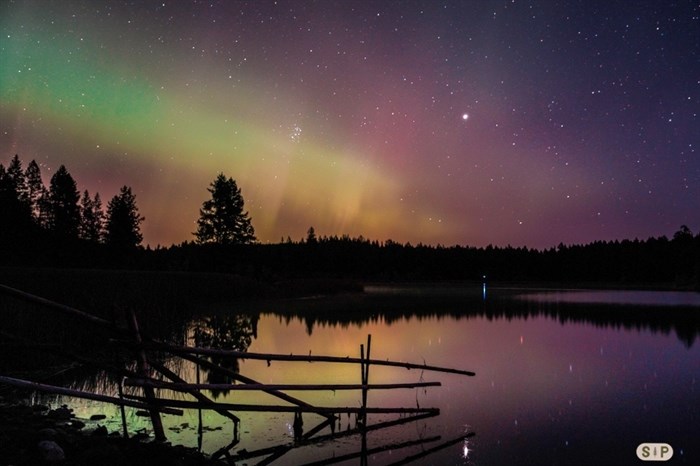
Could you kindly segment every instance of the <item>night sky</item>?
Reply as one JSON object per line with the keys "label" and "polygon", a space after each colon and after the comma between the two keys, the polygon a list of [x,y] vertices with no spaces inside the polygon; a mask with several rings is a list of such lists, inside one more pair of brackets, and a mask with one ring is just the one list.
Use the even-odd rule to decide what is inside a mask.
{"label": "night sky", "polygon": [[696,234],[700,228],[700,8],[698,1],[339,1],[293,2],[0,0],[0,162],[6,166],[13,154],[40,163],[45,182],[64,163],[82,191],[99,192],[105,204],[125,184],[132,187],[142,216],[144,242],[153,246],[189,241],[209,184],[220,171],[238,181],[260,241],[300,240],[313,225],[318,235],[346,235],[411,243],[545,247],[593,241],[671,235],[684,223]]}

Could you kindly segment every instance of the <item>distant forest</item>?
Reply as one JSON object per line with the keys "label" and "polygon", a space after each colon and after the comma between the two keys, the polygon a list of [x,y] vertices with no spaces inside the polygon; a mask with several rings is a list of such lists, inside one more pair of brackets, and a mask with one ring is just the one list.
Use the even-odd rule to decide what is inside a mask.
{"label": "distant forest", "polygon": [[143,248],[140,225],[145,219],[139,214],[135,197],[127,185],[109,201],[105,211],[98,193],[81,192],[65,167],[61,166],[52,176],[48,189],[43,183],[38,165],[33,160],[25,167],[16,155],[7,166],[0,165],[0,266],[14,267],[88,268],[196,272],[216,272],[240,275],[272,283],[285,280],[328,279],[367,281],[472,281],[575,284],[598,286],[643,286],[700,290],[700,237],[683,224],[670,238],[663,236],[641,240],[599,241],[582,245],[563,245],[543,250],[524,248],[415,245],[345,236],[318,236],[310,227],[306,237],[294,242],[290,237],[275,244],[261,244],[256,241],[250,218],[243,208],[243,197],[234,180],[221,174],[210,185],[211,198],[203,203],[193,241],[167,247]]}

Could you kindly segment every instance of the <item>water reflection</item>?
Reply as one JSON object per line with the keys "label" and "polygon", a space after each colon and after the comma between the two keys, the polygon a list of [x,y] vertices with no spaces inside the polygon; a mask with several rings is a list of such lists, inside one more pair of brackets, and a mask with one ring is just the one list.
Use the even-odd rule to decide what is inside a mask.
{"label": "water reflection", "polygon": [[[203,316],[191,322],[191,346],[246,352],[251,343],[253,338],[257,337],[257,316],[234,314],[215,314],[207,316]],[[204,357],[207,361],[236,373],[240,371],[238,358],[212,355]],[[229,384],[234,380],[230,375],[226,375],[223,371],[213,370],[210,365],[202,368],[206,375],[206,382],[214,384]],[[212,394],[215,399],[223,392],[218,390],[212,390]]]}
{"label": "water reflection", "polygon": [[[485,302],[479,286],[472,290],[424,291],[411,289],[409,293],[375,290],[361,296],[244,304],[177,324],[183,329],[173,334],[171,339],[199,345],[266,353],[358,356],[358,346],[371,333],[373,358],[420,362],[476,371],[475,378],[371,367],[370,383],[441,381],[442,388],[370,393],[368,405],[437,407],[441,414],[362,432],[352,415],[339,416],[333,437],[327,430],[312,443],[295,438],[292,413],[236,413],[241,419],[240,443],[231,443],[232,422],[212,412],[204,411],[200,420],[196,411],[186,410],[185,418],[163,417],[171,441],[213,452],[224,449],[249,464],[329,464],[329,458],[344,458],[345,464],[357,464],[357,458],[373,465],[389,465],[404,457],[436,464],[627,464],[636,461],[635,448],[640,442],[668,442],[678,452],[673,461],[692,464],[700,459],[695,439],[699,437],[697,396],[700,367],[700,345],[694,344],[700,329],[699,309],[696,305],[660,306],[651,298],[651,305],[569,302],[565,299],[512,299],[523,290],[490,290]],[[361,376],[357,366],[241,360],[221,360],[237,373],[268,383],[357,383]],[[293,393],[315,406],[360,406],[362,401],[360,392]],[[269,394],[218,393],[218,401],[236,403],[271,403]],[[195,381],[200,368],[190,362],[165,361],[185,380]],[[58,399],[76,407],[85,417],[105,407]],[[326,421],[319,415],[303,415],[306,432]],[[396,422],[385,415],[374,415],[372,424]],[[464,439],[466,424],[479,435]],[[427,457],[418,456],[441,445]],[[113,429],[118,430],[117,411]],[[164,390],[160,396],[173,396]]]}
{"label": "water reflection", "polygon": [[526,291],[518,295],[518,299],[543,303],[571,303],[617,305],[640,306],[669,306],[692,307],[700,309],[700,293],[671,291],[610,290],[551,290],[531,292]]}
{"label": "water reflection", "polygon": [[[667,334],[673,332],[687,347],[691,347],[700,334],[700,293],[682,292],[570,291],[531,292],[521,289],[491,288],[488,299],[484,300],[476,288],[445,287],[368,287],[365,294],[339,300],[332,298],[320,298],[312,300],[292,301],[276,305],[279,312],[287,319],[297,318],[302,319],[310,336],[317,326],[338,325],[343,327],[381,320],[389,324],[414,317],[418,319],[444,318],[467,319],[482,317],[489,319],[525,319],[542,316],[554,319],[562,323],[579,322],[605,327],[645,330]],[[257,310],[265,311],[265,305]]]}
{"label": "water reflection", "polygon": [[[252,351],[274,351],[286,346],[289,350],[351,354],[356,343],[365,333],[371,333],[375,342],[373,351],[378,358],[416,360],[473,369],[478,375],[470,380],[440,376],[443,388],[425,393],[373,394],[373,403],[399,400],[440,407],[441,417],[420,427],[427,432],[438,432],[446,436],[458,434],[468,423],[479,434],[468,442],[469,461],[480,464],[628,464],[635,459],[635,446],[649,438],[669,439],[667,443],[684,447],[685,459],[690,462],[689,447],[700,432],[694,420],[700,413],[697,404],[697,375],[700,371],[700,348],[686,348],[674,338],[660,333],[613,326],[597,326],[570,320],[563,324],[542,314],[509,318],[426,316],[386,320],[378,313],[373,319],[355,324],[317,324],[310,336],[303,318],[271,313],[262,315],[259,327],[260,335],[275,335],[274,339],[261,338],[253,342]],[[464,464],[464,442],[429,459],[434,464]],[[294,376],[295,369],[278,367],[274,375],[283,378]],[[374,372],[373,377],[421,376],[416,374]]]}

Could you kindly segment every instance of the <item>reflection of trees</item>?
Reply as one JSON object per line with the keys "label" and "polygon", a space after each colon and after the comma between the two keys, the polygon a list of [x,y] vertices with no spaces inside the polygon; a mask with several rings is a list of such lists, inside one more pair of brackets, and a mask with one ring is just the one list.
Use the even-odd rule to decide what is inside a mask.
{"label": "reflection of trees", "polygon": [[623,328],[629,330],[646,330],[666,334],[673,332],[689,349],[700,336],[700,308],[689,306],[641,306],[635,305],[546,302],[538,302],[513,299],[507,295],[492,297],[485,302],[474,292],[473,296],[463,295],[416,294],[366,297],[358,300],[345,300],[323,299],[285,302],[284,318],[288,320],[296,318],[304,321],[308,334],[312,335],[315,325],[344,327],[372,322],[383,322],[389,324],[411,318],[423,319],[449,317],[457,319],[483,317],[490,319],[525,319],[543,316],[563,323],[583,323],[605,328]]}
{"label": "reflection of trees", "polygon": [[[246,352],[257,332],[258,316],[253,316],[237,314],[228,314],[226,315],[214,315],[202,317],[194,322],[194,346]],[[235,358],[222,356],[209,356],[208,358],[212,363],[239,373],[239,360]],[[232,383],[231,378],[218,372],[205,369],[207,383]],[[219,393],[213,392],[215,398]]]}

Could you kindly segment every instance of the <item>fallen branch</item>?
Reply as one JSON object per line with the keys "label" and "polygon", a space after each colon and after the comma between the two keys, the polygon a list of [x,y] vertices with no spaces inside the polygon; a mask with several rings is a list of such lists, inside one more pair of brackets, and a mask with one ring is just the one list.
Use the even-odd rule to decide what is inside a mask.
{"label": "fallen branch", "polygon": [[[367,364],[383,366],[399,367],[407,369],[415,369],[456,374],[470,376],[475,376],[474,372],[464,370],[421,364],[385,360],[313,355],[293,355],[256,353],[210,348],[198,348],[186,346],[180,346],[149,342],[137,345],[145,349],[169,352],[175,354],[192,354],[210,356],[228,356],[239,359],[260,360],[269,362],[274,361],[319,362],[338,363]],[[117,343],[127,345],[136,345],[132,342],[116,340]]]}
{"label": "fallen branch", "polygon": [[0,291],[20,299],[47,307],[58,311],[65,314],[80,318],[95,325],[111,330],[123,335],[128,336],[127,330],[107,320],[79,310],[29,293],[4,285],[0,284]]}
{"label": "fallen branch", "polygon": [[[127,406],[140,409],[153,409],[155,406],[139,401],[123,400],[115,397],[76,390],[57,386],[38,383],[4,376],[0,376],[0,383],[21,388],[25,388],[31,390],[92,400]],[[182,415],[182,410],[161,405],[156,407],[157,410],[165,414]]]}
{"label": "fallen branch", "polygon": [[[324,415],[330,415],[344,413],[357,413],[364,409],[368,414],[390,414],[439,413],[439,409],[435,408],[373,408],[351,407],[336,407],[302,406],[261,405],[214,402],[207,403],[184,400],[156,398],[151,401],[155,406],[168,406],[181,408],[208,409],[223,409],[244,412],[272,412],[295,413],[314,413]],[[134,395],[125,395],[126,398],[139,401],[143,401],[147,398]]]}
{"label": "fallen branch", "polygon": [[175,391],[189,392],[192,390],[220,390],[243,391],[281,390],[298,391],[316,391],[373,390],[404,389],[421,388],[435,386],[441,386],[440,382],[397,383],[395,384],[220,384],[202,383],[198,384],[186,383],[171,383],[150,379],[140,379],[128,378],[123,382],[127,386],[134,386],[138,387],[149,386],[156,388],[169,389]]}
{"label": "fallen branch", "polygon": [[[166,377],[175,382],[170,385],[187,385],[186,381],[165,366],[159,363],[151,362],[152,367]],[[202,402],[213,402],[209,398],[204,395],[194,388],[184,388],[180,391],[190,393],[193,397]],[[225,410],[216,410],[219,414],[230,419],[236,424],[240,423],[240,418]],[[145,379],[145,380],[164,384],[168,384],[167,382],[157,381],[153,379]],[[124,379],[125,385],[128,385],[127,380],[137,380],[135,379]]]}

